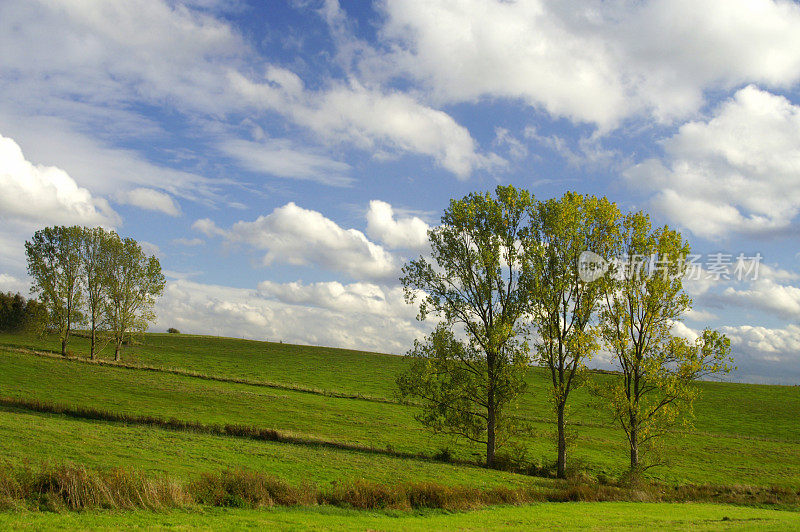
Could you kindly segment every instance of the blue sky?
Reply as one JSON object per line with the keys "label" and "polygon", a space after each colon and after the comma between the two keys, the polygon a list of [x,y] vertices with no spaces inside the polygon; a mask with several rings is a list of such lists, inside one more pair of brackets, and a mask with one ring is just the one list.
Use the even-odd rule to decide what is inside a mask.
{"label": "blue sky", "polygon": [[657,222],[680,227],[705,265],[711,253],[762,257],[756,279],[687,280],[695,308],[675,330],[689,338],[707,326],[719,328],[731,338],[740,381],[795,383],[800,382],[800,273],[797,224],[800,202],[800,5],[792,1],[731,0],[500,2],[489,0],[439,2],[426,0],[253,2],[130,0],[125,2],[8,0],[0,3],[0,290],[28,290],[23,243],[36,229],[55,224],[101,225],[135,238],[159,257],[169,281],[153,328],[404,353],[427,328],[405,303],[397,279],[402,263],[426,251],[425,234],[451,199],[511,182],[547,199],[569,190],[607,196],[625,209],[646,209]]}

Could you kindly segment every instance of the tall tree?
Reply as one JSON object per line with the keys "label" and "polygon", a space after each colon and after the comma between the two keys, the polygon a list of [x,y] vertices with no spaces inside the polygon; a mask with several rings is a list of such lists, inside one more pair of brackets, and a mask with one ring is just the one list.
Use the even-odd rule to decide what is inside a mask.
{"label": "tall tree", "polygon": [[109,233],[102,228],[82,228],[81,233],[81,244],[80,248],[82,273],[85,293],[87,316],[90,327],[90,358],[94,359],[96,355],[97,333],[101,321],[104,305],[104,288],[107,283],[109,260],[109,244],[111,237]]}
{"label": "tall tree", "polygon": [[31,240],[25,243],[28,268],[28,272],[32,279],[31,292],[39,295],[60,335],[62,356],[66,356],[69,339],[73,325],[82,319],[79,312],[82,295],[80,246],[81,240],[81,230],[77,227],[56,226],[46,228],[36,232]]}
{"label": "tall tree", "polygon": [[[527,272],[523,270],[521,241],[534,200],[527,191],[499,186],[494,197],[490,194],[472,194],[460,200],[452,200],[441,221],[441,225],[429,231],[432,262],[421,257],[408,263],[403,269],[402,281],[408,302],[412,302],[422,293],[419,320],[432,314],[442,320],[435,332],[411,351],[412,363],[407,373],[397,378],[401,394],[422,399],[422,410],[417,419],[433,430],[460,435],[486,445],[486,464],[493,467],[499,434],[511,425],[507,410],[524,388],[524,375],[527,362],[527,345],[516,340],[527,310],[526,291],[518,289],[527,284]],[[456,334],[465,336],[465,341],[457,340]]]}
{"label": "tall tree", "polygon": [[557,475],[562,478],[566,475],[567,453],[566,418],[569,393],[578,385],[578,377],[597,348],[597,332],[591,325],[601,291],[601,281],[584,282],[579,273],[579,258],[583,252],[590,251],[606,257],[612,247],[617,229],[617,222],[620,215],[617,206],[606,199],[569,192],[562,197],[538,203],[531,221],[529,238],[524,241],[527,249],[525,267],[529,272],[527,289],[530,295],[530,307],[536,340],[534,356],[548,371],[552,387],[552,399],[557,423]]}
{"label": "tall tree", "polygon": [[153,256],[146,256],[137,242],[129,238],[121,239],[116,233],[112,233],[107,243],[108,253],[107,276],[105,280],[105,297],[106,315],[115,345],[115,360],[119,361],[121,357],[121,350],[123,343],[132,333],[145,331],[148,325],[155,317],[153,309],[156,299],[163,292],[165,281],[158,259]]}
{"label": "tall tree", "polygon": [[626,215],[623,221],[616,256],[622,259],[607,275],[609,281],[598,285],[604,287],[600,316],[600,328],[604,345],[613,355],[620,371],[619,376],[598,384],[597,390],[624,431],[629,444],[631,470],[636,470],[658,464],[642,465],[641,454],[644,449],[651,449],[664,432],[690,413],[698,390],[692,383],[703,376],[730,372],[732,367],[729,339],[715,331],[706,330],[693,342],[674,336],[672,327],[691,306],[691,298],[683,291],[682,281],[686,268],[685,259],[691,251],[689,245],[679,233],[666,226],[653,230],[648,216],[640,211]]}

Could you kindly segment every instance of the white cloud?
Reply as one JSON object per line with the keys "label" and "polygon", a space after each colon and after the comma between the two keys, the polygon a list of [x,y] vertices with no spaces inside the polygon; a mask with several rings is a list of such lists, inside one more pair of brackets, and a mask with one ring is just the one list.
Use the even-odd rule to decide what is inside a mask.
{"label": "white cloud", "polygon": [[192,225],[192,229],[200,232],[204,234],[209,237],[219,236],[223,236],[227,234],[224,230],[218,227],[210,218],[205,218],[196,220]]}
{"label": "white cloud", "polygon": [[42,225],[57,224],[100,225],[112,228],[120,222],[119,217],[111,208],[105,199],[95,197],[85,188],[80,187],[70,175],[60,168],[50,166],[34,165],[25,158],[21,149],[13,139],[0,136],[0,208],[0,217],[8,222],[12,221],[23,222],[37,226]]}
{"label": "white cloud", "polygon": [[[123,135],[152,137],[161,133],[157,124],[147,122],[130,109],[133,101],[180,111],[196,120],[203,118],[222,121],[232,113],[253,112],[256,121],[269,113],[279,113],[329,143],[347,143],[372,152],[384,150],[432,157],[440,166],[464,178],[477,168],[493,167],[503,162],[495,154],[481,155],[470,133],[444,112],[425,105],[409,94],[360,84],[354,77],[345,82],[326,81],[320,89],[307,89],[299,76],[285,68],[269,65],[261,72],[254,65],[264,65],[264,60],[226,20],[184,3],[155,0],[56,2],[16,0],[0,5],[0,50],[10,51],[0,56],[0,74],[15,83],[0,85],[0,95],[9,114],[17,114],[22,121],[39,116],[57,116],[74,129]],[[282,177],[318,178],[332,172],[331,181],[342,181],[343,164],[299,149],[288,152],[284,141],[275,141],[264,149],[272,154],[256,156],[252,146],[234,142],[221,146],[245,164]],[[104,179],[119,180],[118,174],[100,172]],[[288,153],[293,160],[281,162],[277,156]],[[69,172],[74,170],[58,160]]]}
{"label": "white cloud", "polygon": [[709,322],[717,319],[718,316],[706,310],[701,310],[693,308],[683,314],[683,317],[687,320],[695,322]]}
{"label": "white cloud", "polygon": [[164,255],[161,250],[159,246],[153,243],[145,241],[139,241],[139,244],[144,254],[150,256],[155,256],[163,260]]}
{"label": "white cloud", "polygon": [[171,216],[179,216],[181,212],[179,207],[169,195],[153,189],[145,188],[136,188],[129,191],[118,194],[117,198],[120,202],[129,204],[143,209],[161,212]]}
{"label": "white cloud", "polygon": [[[281,262],[299,266],[311,265],[345,273],[355,278],[386,279],[397,276],[398,268],[395,258],[382,247],[373,243],[360,231],[353,229],[344,229],[318,212],[301,208],[292,202],[276,209],[269,215],[260,217],[252,222],[241,221],[234,224],[225,236],[231,241],[245,243],[255,248],[268,251],[262,260],[265,265]],[[206,222],[200,225],[212,232],[215,226],[208,227]]]}
{"label": "white cloud", "polygon": [[676,336],[687,340],[691,342],[696,341],[699,337],[698,332],[684,324],[683,322],[679,321],[674,321],[671,328],[671,333]]}
{"label": "white cloud", "polygon": [[500,2],[493,0],[470,0],[456,3],[398,0],[384,2],[385,20],[380,34],[389,42],[388,54],[367,54],[360,67],[379,79],[410,75],[425,85],[436,102],[474,102],[487,97],[520,99],[555,116],[596,124],[603,129],[616,127],[621,120],[644,112],[662,120],[684,117],[702,107],[704,90],[732,87],[753,81],[774,87],[788,87],[800,80],[800,8],[794,2],[762,0],[676,0],[634,1]]}
{"label": "white cloud", "polygon": [[647,189],[658,190],[653,200],[654,206],[673,220],[699,236],[715,238],[732,231],[758,233],[787,231],[800,210],[800,107],[781,97],[748,85],[720,106],[709,120],[685,123],[674,136],[664,141],[665,161],[649,160],[628,170],[625,176]]}
{"label": "white cloud", "polygon": [[727,287],[719,297],[730,304],[735,304],[745,308],[757,308],[786,319],[800,319],[800,288],[794,286],[778,284],[769,279],[760,279],[755,281],[746,289],[737,289],[733,287]]}
{"label": "white cloud", "polygon": [[784,329],[774,329],[758,326],[753,326],[723,327],[722,331],[731,338],[732,343],[760,352],[767,359],[774,359],[780,357],[786,357],[790,359],[798,359],[800,351],[800,326],[791,323]]}
{"label": "white cloud", "polygon": [[351,167],[346,163],[334,160],[321,154],[293,147],[292,143],[284,139],[273,139],[257,142],[238,139],[230,139],[222,143],[220,147],[222,151],[236,159],[243,167],[252,171],[284,178],[310,180],[329,185],[340,186],[350,185],[354,180],[347,176]]}
{"label": "white cloud", "polygon": [[390,204],[379,200],[372,200],[367,214],[367,233],[371,238],[381,241],[390,248],[398,248],[419,250],[427,248],[429,225],[417,216],[412,216],[400,218],[395,218],[394,210]]}
{"label": "white cloud", "polygon": [[258,292],[265,297],[272,298],[287,304],[321,308],[348,313],[360,313],[378,316],[401,318],[413,321],[416,315],[416,308],[405,303],[403,288],[398,286],[389,287],[368,283],[358,282],[344,285],[338,282],[322,282],[307,284],[296,282],[282,284],[269,281],[264,281],[258,285]]}
{"label": "white cloud", "polygon": [[204,245],[205,241],[199,238],[194,238],[190,239],[186,238],[177,238],[172,240],[172,243],[177,245],[189,247],[195,247]]}
{"label": "white cloud", "polygon": [[732,326],[722,327],[721,331],[731,339],[732,351],[737,369],[736,377],[751,382],[773,382],[785,384],[796,384],[800,378],[800,325],[790,324],[783,329],[747,325],[734,327]]}
{"label": "white cloud", "polygon": [[351,79],[349,84],[338,83],[318,92],[307,91],[298,77],[289,71],[272,67],[267,70],[264,83],[255,82],[237,73],[230,75],[233,84],[246,99],[256,106],[282,113],[298,124],[306,127],[328,142],[348,142],[360,148],[370,150],[381,149],[430,156],[442,167],[461,178],[467,178],[474,169],[502,167],[504,160],[495,154],[482,155],[478,152],[476,143],[468,131],[445,112],[423,105],[409,95],[396,91],[390,92],[369,88]]}
{"label": "white cloud", "polygon": [[26,297],[28,296],[30,284],[27,280],[20,279],[4,273],[0,273],[0,292],[8,292],[19,293]]}
{"label": "white cloud", "polygon": [[[168,282],[164,294],[157,304],[158,321],[153,329],[160,330],[175,327],[184,332],[230,336],[305,344],[357,349],[399,354],[407,351],[413,344],[413,340],[425,332],[424,326],[407,317],[409,313],[394,290],[356,283],[337,287],[335,282],[313,285],[261,283],[260,291],[204,284],[182,279]],[[344,303],[344,308],[337,308],[335,302]],[[359,307],[360,302],[366,303],[367,307]]]}

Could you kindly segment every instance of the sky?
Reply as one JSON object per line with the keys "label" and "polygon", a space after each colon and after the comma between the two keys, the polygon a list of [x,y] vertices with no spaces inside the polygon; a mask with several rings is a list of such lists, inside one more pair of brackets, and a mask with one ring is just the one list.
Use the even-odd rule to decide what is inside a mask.
{"label": "sky", "polygon": [[[695,305],[674,330],[690,339],[709,326],[729,336],[738,369],[730,379],[761,383],[800,384],[800,4],[792,1],[748,0],[363,1],[127,0],[3,0],[0,4],[0,290],[28,292],[24,243],[36,230],[52,225],[102,226],[134,238],[159,258],[168,280],[152,328],[403,354],[430,328],[405,301],[399,280],[401,265],[427,251],[427,229],[436,225],[451,199],[509,184],[530,190],[539,200],[558,197],[568,190],[608,197],[624,210],[647,210],[655,223],[679,228],[692,246],[698,275],[684,283]],[[750,275],[737,275],[736,264],[747,264]],[[601,354],[593,364],[609,365]]]}

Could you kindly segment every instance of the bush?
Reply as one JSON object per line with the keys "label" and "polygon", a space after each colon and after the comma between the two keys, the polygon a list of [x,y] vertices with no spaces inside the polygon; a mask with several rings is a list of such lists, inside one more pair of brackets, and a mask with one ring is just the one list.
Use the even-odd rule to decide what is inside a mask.
{"label": "bush", "polygon": [[220,473],[205,473],[196,481],[189,485],[189,491],[198,503],[214,506],[248,508],[269,507],[275,505],[285,506],[306,505],[314,504],[316,500],[316,495],[311,487],[305,484],[298,487],[294,487],[279,479],[257,472],[239,470],[235,471],[228,470]]}
{"label": "bush", "polygon": [[433,459],[438,461],[447,462],[452,462],[453,458],[453,454],[452,450],[448,447],[443,446],[433,455]]}
{"label": "bush", "polygon": [[178,329],[174,328],[170,327],[172,328],[168,328],[167,332],[171,334],[180,334],[180,332]]}

